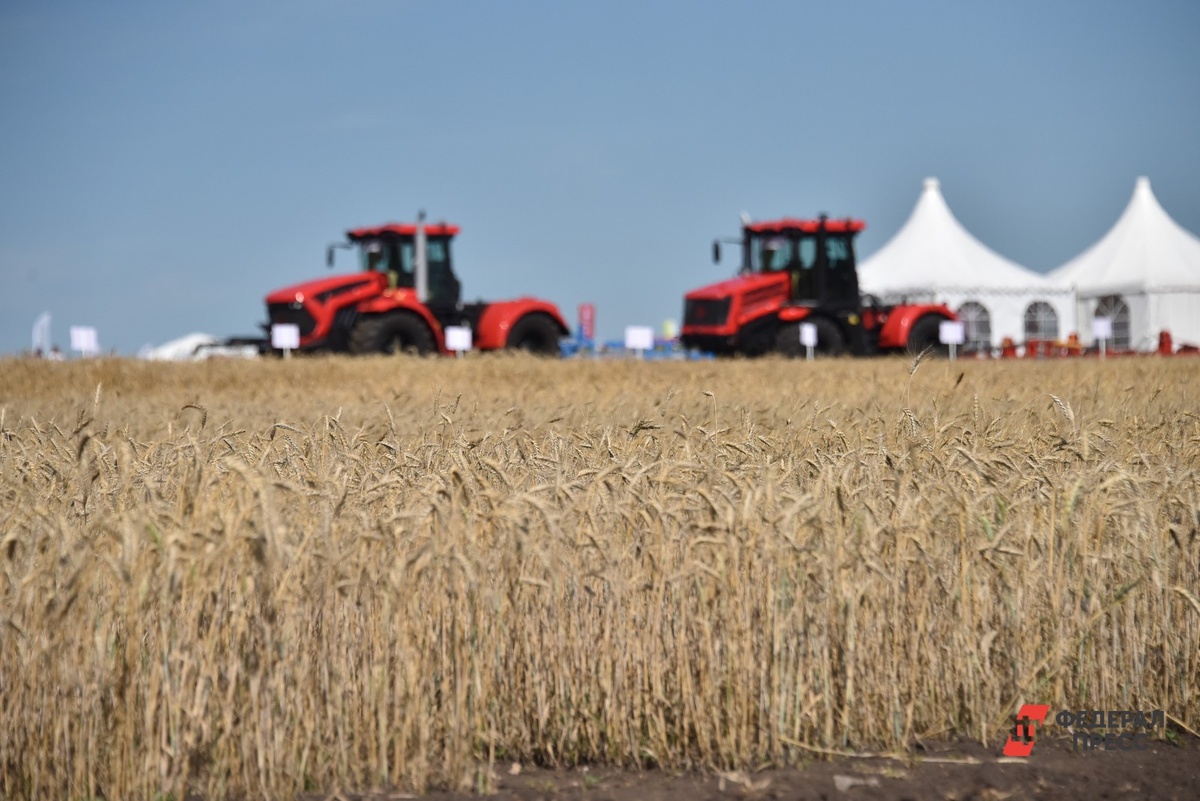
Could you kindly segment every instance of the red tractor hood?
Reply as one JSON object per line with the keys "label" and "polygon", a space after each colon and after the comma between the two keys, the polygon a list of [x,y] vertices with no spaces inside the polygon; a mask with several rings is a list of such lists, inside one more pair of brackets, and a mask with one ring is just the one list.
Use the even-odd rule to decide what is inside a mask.
{"label": "red tractor hood", "polygon": [[693,300],[712,300],[746,294],[755,290],[787,286],[789,279],[787,273],[779,272],[772,273],[750,273],[699,288],[687,293],[686,299]]}
{"label": "red tractor hood", "polygon": [[350,274],[339,275],[307,281],[276,290],[267,295],[266,300],[268,304],[300,302],[312,299],[322,300],[321,296],[348,286],[354,286],[375,283],[381,291],[386,285],[387,278],[381,273],[358,272]]}

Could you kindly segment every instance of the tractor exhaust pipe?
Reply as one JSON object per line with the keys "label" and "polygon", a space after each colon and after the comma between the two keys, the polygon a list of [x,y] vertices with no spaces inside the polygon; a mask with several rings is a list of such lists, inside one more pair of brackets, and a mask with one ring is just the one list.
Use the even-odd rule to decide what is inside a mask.
{"label": "tractor exhaust pipe", "polygon": [[415,262],[414,266],[415,278],[415,287],[418,301],[425,304],[428,299],[428,274],[426,236],[424,223],[425,217],[425,210],[420,210],[418,214],[415,238]]}

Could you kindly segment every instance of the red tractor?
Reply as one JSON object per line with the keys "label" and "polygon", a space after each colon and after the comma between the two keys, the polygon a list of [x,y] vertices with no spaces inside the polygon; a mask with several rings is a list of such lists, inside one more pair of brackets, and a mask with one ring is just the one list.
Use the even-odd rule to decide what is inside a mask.
{"label": "red tractor", "polygon": [[[861,355],[898,351],[919,353],[931,348],[940,353],[946,350],[939,337],[940,322],[957,319],[946,305],[883,305],[873,296],[860,294],[853,239],[866,225],[858,219],[832,220],[822,216],[814,220],[790,219],[755,223],[744,217],[742,238],[736,241],[742,248],[742,265],[737,277],[689,292],[686,296],[681,341],[685,347],[720,354],[762,355],[773,351],[796,357],[806,352],[801,343],[801,322],[812,323],[817,334],[814,352],[832,357],[846,352]],[[713,244],[713,262],[720,262],[720,240]]]}
{"label": "red tractor", "polygon": [[460,228],[446,223],[425,224],[423,211],[415,224],[391,224],[348,231],[347,242],[329,246],[326,263],[332,268],[335,248],[357,249],[362,271],[302,283],[272,292],[266,299],[269,321],[266,327],[286,322],[299,327],[301,351],[335,351],[357,353],[448,353],[444,331],[449,326],[464,326],[472,331],[472,346],[477,350],[518,349],[544,355],[559,355],[559,340],[569,332],[555,304],[528,296],[509,301],[462,303],[461,286],[452,268],[451,241]]}

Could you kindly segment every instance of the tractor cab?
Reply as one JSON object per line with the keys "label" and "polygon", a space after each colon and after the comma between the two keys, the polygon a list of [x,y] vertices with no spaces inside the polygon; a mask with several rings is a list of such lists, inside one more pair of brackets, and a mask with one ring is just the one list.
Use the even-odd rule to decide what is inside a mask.
{"label": "tractor cab", "polygon": [[[377,227],[355,229],[348,232],[349,246],[357,248],[362,271],[385,275],[389,289],[409,289],[421,294],[418,258],[418,227],[413,224],[389,224]],[[424,226],[426,271],[427,279],[424,301],[432,310],[453,309],[459,305],[461,298],[461,285],[453,270],[451,252],[452,238],[460,231],[457,226],[441,223]],[[333,246],[331,246],[327,260],[331,265]]]}
{"label": "tractor cab", "polygon": [[816,220],[785,219],[767,222],[748,223],[743,226],[741,274],[786,273],[788,277],[788,304],[807,306],[819,306],[835,313],[856,310],[860,303],[853,238],[866,226],[859,220],[830,220],[822,217]]}

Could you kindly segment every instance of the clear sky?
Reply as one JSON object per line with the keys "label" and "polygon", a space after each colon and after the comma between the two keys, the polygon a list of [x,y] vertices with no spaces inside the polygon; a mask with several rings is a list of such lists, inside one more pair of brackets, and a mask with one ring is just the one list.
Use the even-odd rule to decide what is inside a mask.
{"label": "clear sky", "polygon": [[101,347],[127,353],[195,331],[221,336],[259,333],[267,291],[326,273],[323,248],[351,227],[414,219],[418,209],[461,226],[455,257],[466,300],[536,294],[558,303],[572,325],[580,301],[596,303],[598,335],[617,338],[625,326],[679,318],[684,291],[732,275],[735,259],[712,265],[711,240],[736,234],[742,209],[757,218],[828,214],[866,219],[859,258],[880,248],[904,224],[927,176],[939,177],[946,200],[965,227],[996,252],[1038,271],[1053,269],[1094,243],[1114,223],[1143,174],[1166,209],[1183,227],[1200,234],[1200,7],[1196,0],[1121,2],[895,2],[526,2],[354,0],[94,2],[6,0],[0,4],[0,353],[27,349],[37,314],[51,311],[54,339],[65,348],[69,324],[97,326]]}

